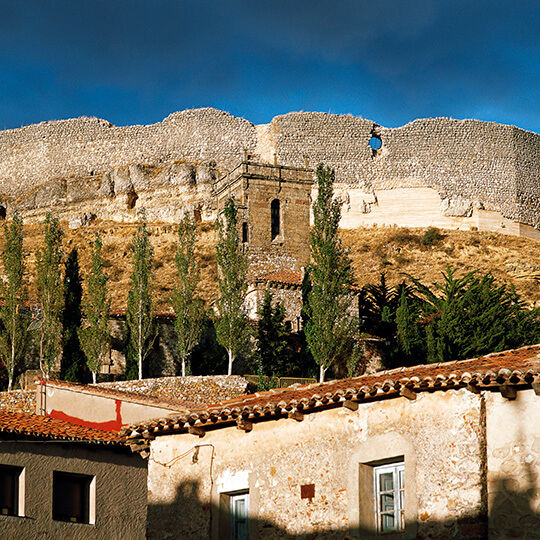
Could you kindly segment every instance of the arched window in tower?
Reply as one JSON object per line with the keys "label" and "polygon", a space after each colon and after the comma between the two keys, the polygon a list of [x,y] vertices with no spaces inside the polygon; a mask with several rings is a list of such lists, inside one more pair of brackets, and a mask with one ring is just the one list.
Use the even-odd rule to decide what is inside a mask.
{"label": "arched window in tower", "polygon": [[271,239],[274,240],[280,233],[280,202],[278,199],[274,199],[271,204]]}

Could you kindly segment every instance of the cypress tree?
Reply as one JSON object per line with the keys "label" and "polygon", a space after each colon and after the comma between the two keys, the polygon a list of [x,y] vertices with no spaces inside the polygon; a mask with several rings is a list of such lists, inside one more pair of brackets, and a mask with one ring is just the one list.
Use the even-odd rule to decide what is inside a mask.
{"label": "cypress tree", "polygon": [[64,306],[62,315],[63,337],[63,347],[60,373],[60,377],[65,380],[76,382],[84,382],[85,370],[85,362],[84,355],[81,349],[78,332],[81,326],[82,314],[81,310],[82,290],[82,285],[79,266],[77,249],[73,248],[70,252],[65,264],[64,281]]}

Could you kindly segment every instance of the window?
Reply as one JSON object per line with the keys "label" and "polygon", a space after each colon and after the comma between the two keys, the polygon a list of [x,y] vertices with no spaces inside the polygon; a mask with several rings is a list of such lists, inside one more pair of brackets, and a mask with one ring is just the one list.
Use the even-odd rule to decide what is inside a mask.
{"label": "window", "polygon": [[0,515],[19,516],[24,515],[24,469],[19,467],[0,465]]}
{"label": "window", "polygon": [[243,222],[242,225],[242,241],[243,243],[247,243],[248,241],[248,224],[247,222]]}
{"label": "window", "polygon": [[95,523],[95,477],[86,475],[75,474],[55,471],[53,474],[53,520],[77,523]]}
{"label": "window", "polygon": [[271,239],[274,240],[280,233],[280,202],[278,199],[274,199],[271,204]]}
{"label": "window", "polygon": [[220,494],[219,533],[219,539],[242,540],[248,540],[249,536],[249,490],[243,490]]}
{"label": "window", "polygon": [[230,525],[231,529],[231,540],[247,540],[249,533],[249,494],[247,492],[235,494],[230,496],[230,513],[231,521]]}
{"label": "window", "polygon": [[400,462],[374,467],[374,492],[376,499],[377,532],[382,533],[401,531],[404,529],[404,463]]}

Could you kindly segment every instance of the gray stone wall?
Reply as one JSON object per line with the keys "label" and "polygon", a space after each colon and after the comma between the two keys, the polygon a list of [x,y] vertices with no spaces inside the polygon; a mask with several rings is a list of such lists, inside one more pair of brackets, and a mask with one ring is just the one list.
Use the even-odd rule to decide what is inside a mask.
{"label": "gray stone wall", "polygon": [[[164,174],[159,171],[179,161],[187,163],[186,167],[215,166],[217,175],[234,167],[243,157],[245,151],[258,160],[298,167],[315,167],[320,161],[335,168],[337,181],[361,189],[374,191],[402,187],[430,187],[435,188],[448,207],[473,207],[500,212],[504,217],[533,226],[540,226],[539,188],[540,158],[540,136],[515,127],[473,120],[457,120],[442,118],[417,120],[398,128],[384,128],[367,119],[321,113],[291,113],[274,118],[270,124],[258,126],[215,109],[206,108],[173,113],[162,122],[148,126],[115,127],[103,120],[84,118],[46,123],[0,132],[0,201],[8,204],[8,213],[18,200],[37,197],[38,201],[24,205],[23,209],[40,208],[39,198],[46,205],[60,207],[79,203],[84,200],[126,196],[130,181],[140,198],[136,205],[160,208],[169,192],[178,204],[187,199],[193,207],[209,195],[206,191],[176,189],[174,178],[185,184],[185,170]],[[371,149],[368,142],[373,134],[380,137],[383,147],[376,152]],[[155,168],[150,174],[143,174],[142,165]],[[111,207],[106,217],[113,217],[118,208]],[[159,196],[141,196],[158,190]],[[176,219],[176,213],[171,209],[169,219]],[[203,173],[196,183],[204,183]],[[124,168],[128,173],[112,172]],[[168,217],[157,212],[156,218]]]}

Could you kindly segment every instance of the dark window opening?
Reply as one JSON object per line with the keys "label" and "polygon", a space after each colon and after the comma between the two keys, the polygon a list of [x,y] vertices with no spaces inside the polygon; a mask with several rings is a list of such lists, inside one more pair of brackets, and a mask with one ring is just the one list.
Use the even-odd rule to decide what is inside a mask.
{"label": "dark window opening", "polygon": [[84,475],[59,472],[55,471],[53,474],[53,520],[60,521],[78,523],[90,523],[90,488],[93,477]]}
{"label": "dark window opening", "polygon": [[280,202],[278,199],[274,199],[271,204],[271,239],[274,240],[280,233]]}
{"label": "dark window opening", "polygon": [[0,514],[3,515],[18,516],[20,511],[19,506],[19,488],[20,476],[23,469],[19,467],[5,466],[0,466]]}
{"label": "dark window opening", "polygon": [[248,241],[248,224],[247,222],[243,222],[242,225],[242,241],[243,243],[247,243]]}
{"label": "dark window opening", "polygon": [[4,220],[6,217],[6,207],[2,205],[0,205],[0,220]]}

